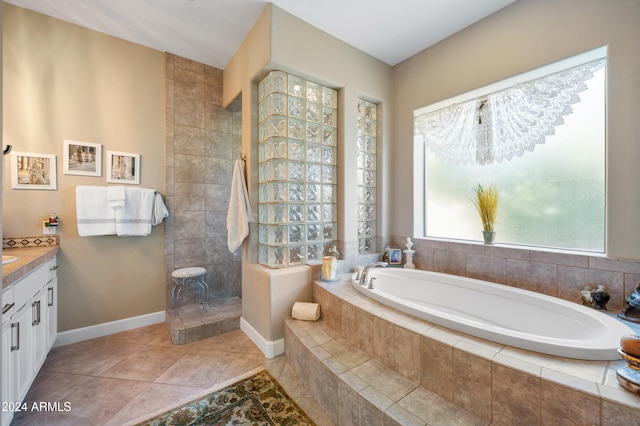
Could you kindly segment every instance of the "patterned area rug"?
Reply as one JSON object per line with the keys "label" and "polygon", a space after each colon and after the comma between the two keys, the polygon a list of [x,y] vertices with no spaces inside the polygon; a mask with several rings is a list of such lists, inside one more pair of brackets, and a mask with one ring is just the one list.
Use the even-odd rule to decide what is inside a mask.
{"label": "patterned area rug", "polygon": [[247,378],[190,402],[179,407],[138,424],[140,426],[196,425],[316,425],[308,416],[286,393],[271,375],[264,369]]}

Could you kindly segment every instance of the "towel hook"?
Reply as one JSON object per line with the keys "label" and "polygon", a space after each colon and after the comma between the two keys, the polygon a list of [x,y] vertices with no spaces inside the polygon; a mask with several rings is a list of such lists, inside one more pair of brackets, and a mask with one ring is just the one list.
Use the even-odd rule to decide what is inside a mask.
{"label": "towel hook", "polygon": [[12,149],[12,145],[7,145],[4,150],[3,153],[3,155],[6,155],[10,153]]}

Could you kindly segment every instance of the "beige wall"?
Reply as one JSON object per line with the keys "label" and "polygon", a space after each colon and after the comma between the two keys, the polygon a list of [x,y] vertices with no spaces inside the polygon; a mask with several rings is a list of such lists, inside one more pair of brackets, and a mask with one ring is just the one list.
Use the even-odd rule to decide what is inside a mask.
{"label": "beige wall", "polygon": [[[9,170],[5,174],[3,209],[3,228],[5,237],[42,235],[42,221],[53,211],[61,217],[58,279],[59,285],[59,332],[165,310],[164,225],[156,226],[149,237],[122,238],[113,236],[79,238],[75,221],[75,186],[80,185],[106,185],[106,150],[141,153],[141,187],[152,188],[164,193],[163,159],[164,151],[164,63],[163,53],[10,5],[5,3],[3,20],[4,48],[4,143],[13,145],[14,151],[53,154],[57,155],[58,187],[56,191],[32,190],[11,190]],[[64,139],[103,144],[103,177],[65,176],[62,169],[62,148]]]}
{"label": "beige wall", "polygon": [[[357,250],[357,226],[356,167],[357,99],[361,97],[379,104],[382,114],[380,122],[379,154],[391,147],[392,109],[392,90],[391,67],[316,28],[271,4],[265,10],[224,71],[224,92],[223,105],[228,105],[241,93],[243,101],[243,152],[249,155],[249,178],[250,193],[257,195],[257,84],[270,70],[281,70],[339,90],[338,164],[338,239],[344,254],[353,253]],[[388,155],[379,155],[378,176],[380,188],[385,186],[388,176]],[[388,206],[388,191],[379,191],[378,205],[379,217],[385,217]],[[378,235],[385,236],[389,235],[386,221],[378,221]],[[252,196],[252,201],[257,209],[257,197]],[[252,240],[252,247],[258,243]]]}
{"label": "beige wall", "polygon": [[609,54],[607,84],[607,182],[607,253],[609,257],[640,259],[640,227],[636,225],[640,216],[640,168],[638,162],[640,151],[637,135],[637,118],[640,114],[640,105],[637,101],[637,95],[640,91],[640,3],[636,0],[622,0],[613,2],[602,0],[520,0],[515,3],[394,67],[395,115],[394,137],[396,144],[393,159],[393,187],[407,189],[392,191],[392,213],[389,218],[393,235],[412,235],[413,213],[412,190],[413,186],[412,159],[412,110],[505,78],[607,44]]}
{"label": "beige wall", "polygon": [[[391,67],[350,46],[273,5],[269,4],[224,71],[223,105],[228,105],[241,93],[243,102],[242,143],[244,154],[248,155],[248,186],[253,208],[257,213],[257,167],[257,127],[257,84],[270,70],[281,70],[338,90],[339,113],[338,122],[338,243],[341,254],[352,266],[357,260],[357,186],[356,163],[357,99],[361,97],[379,104],[382,115],[380,123],[378,178],[380,183],[378,194],[378,218],[386,217],[389,206],[388,195],[389,157],[383,152],[390,150],[392,121],[391,112],[392,92]],[[269,293],[287,278],[276,272],[269,278],[252,273],[247,263],[243,261],[243,318],[259,331],[264,339],[271,341],[282,337],[282,321],[273,321],[270,308],[275,303],[257,295]],[[257,233],[254,223],[249,243],[245,245],[244,260],[254,264],[257,259]],[[386,221],[378,220],[378,235],[384,238],[389,235]],[[287,299],[287,303],[293,305],[294,299]],[[256,275],[256,279],[248,280],[248,276]]]}

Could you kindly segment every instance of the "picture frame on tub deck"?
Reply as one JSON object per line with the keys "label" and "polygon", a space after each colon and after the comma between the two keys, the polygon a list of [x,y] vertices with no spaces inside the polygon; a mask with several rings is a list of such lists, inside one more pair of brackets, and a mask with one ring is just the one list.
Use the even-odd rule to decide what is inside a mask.
{"label": "picture frame on tub deck", "polygon": [[393,248],[389,247],[387,249],[388,261],[389,265],[394,266],[402,265],[402,249],[398,248]]}
{"label": "picture frame on tub deck", "polygon": [[57,190],[57,171],[56,156],[52,154],[33,153],[21,152],[11,152],[11,167],[12,189],[28,189]]}
{"label": "picture frame on tub deck", "polygon": [[140,184],[140,154],[112,151],[107,151],[107,177],[106,181],[110,183],[127,184]]}
{"label": "picture frame on tub deck", "polygon": [[63,140],[63,173],[67,175],[102,176],[102,145],[98,144],[68,140]]}

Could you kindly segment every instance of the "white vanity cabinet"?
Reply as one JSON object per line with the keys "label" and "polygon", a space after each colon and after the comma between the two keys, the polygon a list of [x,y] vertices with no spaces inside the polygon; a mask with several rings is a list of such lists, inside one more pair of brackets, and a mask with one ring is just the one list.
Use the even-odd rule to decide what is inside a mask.
{"label": "white vanity cabinet", "polygon": [[9,402],[17,402],[22,400],[26,394],[35,376],[33,369],[34,348],[32,346],[33,330],[32,332],[31,319],[32,309],[29,302],[21,307],[11,318],[12,334],[12,342],[11,347],[13,366],[14,381],[13,385],[14,389],[14,400]]}
{"label": "white vanity cabinet", "polygon": [[32,361],[32,369],[38,371],[44,362],[48,352],[48,329],[46,313],[47,300],[45,288],[43,286],[31,301],[31,341],[30,341],[32,349],[31,351],[33,356]]}
{"label": "white vanity cabinet", "polygon": [[[24,399],[56,338],[57,332],[57,296],[56,259],[52,258],[3,290],[3,312],[2,335],[2,396],[3,408],[10,408]],[[9,425],[14,413],[10,410],[2,410],[2,426]]]}
{"label": "white vanity cabinet", "polygon": [[50,266],[50,271],[52,271],[52,276],[50,276],[49,281],[45,286],[46,296],[46,306],[42,307],[45,311],[47,328],[47,335],[48,341],[47,348],[47,352],[52,348],[57,337],[57,296],[58,292],[57,281],[57,275],[56,273],[57,265]]}
{"label": "white vanity cabinet", "polygon": [[[12,342],[12,329],[10,321],[4,321],[2,324],[2,361],[0,375],[1,373],[1,387],[0,391],[2,396],[2,402],[14,399],[15,391],[13,368],[14,363],[13,358],[13,352],[10,350]],[[9,416],[2,411],[2,425],[4,426],[10,422],[5,419]]]}
{"label": "white vanity cabinet", "polygon": [[[13,287],[9,287],[3,290],[2,301],[3,299],[2,320],[2,345],[1,384],[1,393],[3,402],[15,399],[16,392],[14,367],[16,364],[16,352],[12,351],[13,342],[15,341],[15,335],[14,330],[17,326],[12,324],[11,317],[16,311],[15,306]],[[10,416],[2,412],[2,426],[7,425],[9,423],[6,419]]]}
{"label": "white vanity cabinet", "polygon": [[3,405],[2,418],[2,426],[9,425],[13,416],[12,410],[15,404],[21,400],[29,389],[32,381],[32,356],[29,346],[32,334],[30,325],[31,315],[31,308],[29,304],[24,304],[21,309],[15,310],[8,321],[3,321],[2,350],[2,401]]}

